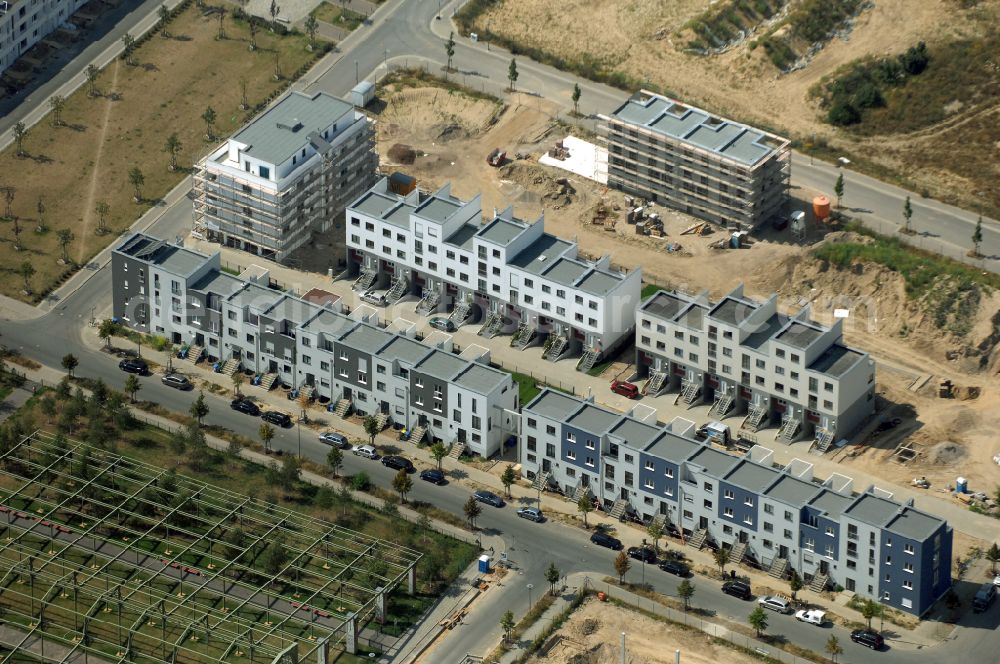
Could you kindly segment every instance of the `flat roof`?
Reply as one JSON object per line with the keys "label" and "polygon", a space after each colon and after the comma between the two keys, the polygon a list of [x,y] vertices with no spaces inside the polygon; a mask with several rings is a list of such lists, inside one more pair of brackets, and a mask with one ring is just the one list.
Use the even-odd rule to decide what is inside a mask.
{"label": "flat roof", "polygon": [[[399,197],[392,196],[373,190],[369,190],[353,203],[349,209],[358,211],[372,217],[383,218],[397,206],[403,203]],[[406,206],[411,209],[413,206]]]}
{"label": "flat roof", "polygon": [[721,451],[703,445],[701,450],[688,459],[688,462],[700,467],[704,467],[709,474],[717,478],[723,478],[740,460],[739,458]]}
{"label": "flat roof", "polygon": [[436,348],[432,353],[427,356],[417,365],[416,369],[424,373],[441,379],[450,380],[460,371],[466,367],[469,361],[451,353]]}
{"label": "flat roof", "polygon": [[612,429],[609,434],[623,439],[629,447],[640,450],[644,449],[661,434],[662,428],[650,425],[628,417],[623,417]]}
{"label": "flat roof", "polygon": [[922,541],[926,539],[939,529],[944,520],[929,515],[907,506],[902,513],[894,517],[886,527],[887,530],[913,540]]}
{"label": "flat roof", "polygon": [[888,499],[880,497],[870,493],[865,493],[860,496],[853,505],[846,510],[845,514],[871,525],[882,527],[897,513],[901,505]]}
{"label": "flat roof", "polygon": [[336,337],[340,331],[347,327],[355,325],[356,321],[347,317],[342,314],[326,309],[322,310],[303,324],[302,328],[321,333],[331,337]]}
{"label": "flat roof", "polygon": [[280,298],[284,296],[282,292],[273,290],[254,282],[246,282],[243,288],[229,296],[228,301],[235,306],[251,306],[260,311],[265,310]]}
{"label": "flat roof", "polygon": [[701,449],[703,445],[697,442],[668,431],[663,431],[659,437],[643,451],[648,454],[679,464],[691,457],[692,454]]}
{"label": "flat roof", "polygon": [[645,303],[641,305],[641,310],[659,318],[670,321],[675,317],[682,307],[686,306],[690,300],[681,298],[674,294],[661,290],[650,297]]}
{"label": "flat roof", "polygon": [[739,326],[759,305],[751,301],[741,300],[731,297],[725,297],[714,306],[709,315],[714,319],[732,326]]}
{"label": "flat roof", "polygon": [[543,272],[542,276],[547,279],[557,284],[572,287],[578,279],[588,271],[589,267],[583,264],[578,261],[566,258],[559,258],[554,262]]}
{"label": "flat roof", "polygon": [[621,414],[615,413],[589,403],[585,403],[579,410],[566,421],[567,424],[586,432],[596,434],[602,434],[606,432],[610,429],[622,418]]}
{"label": "flat roof", "polygon": [[808,504],[824,513],[829,514],[831,518],[837,518],[850,506],[854,499],[853,496],[849,496],[839,493],[828,488],[822,488],[820,494],[811,500]]}
{"label": "flat roof", "polygon": [[460,228],[446,239],[445,243],[467,251],[471,252],[473,248],[473,239],[476,235],[480,227],[474,224],[467,223]]}
{"label": "flat roof", "polygon": [[788,145],[788,141],[758,129],[717,116],[703,110],[648,91],[641,91],[630,98],[612,113],[610,117],[624,123],[642,126],[651,131],[677,140],[747,166],[752,166],[769,157]]}
{"label": "flat roof", "polygon": [[378,351],[379,358],[386,361],[397,361],[405,362],[411,365],[415,365],[431,351],[430,347],[409,338],[393,334],[393,338]]}
{"label": "flat roof", "polygon": [[534,412],[541,416],[556,420],[564,420],[579,408],[582,403],[580,399],[550,388],[546,388],[522,409],[526,411]]}
{"label": "flat roof", "polygon": [[467,367],[452,381],[457,385],[481,394],[488,395],[511,379],[508,374],[476,362],[469,362]]}
{"label": "flat roof", "polygon": [[779,333],[775,339],[799,349],[805,349],[823,334],[823,330],[818,329],[813,326],[804,324],[797,321],[792,321],[784,330]]}
{"label": "flat roof", "polygon": [[235,134],[233,138],[240,143],[247,145],[243,152],[255,158],[275,165],[282,164],[309,143],[309,134],[314,132],[321,133],[345,114],[354,112],[354,106],[323,92],[319,92],[311,96],[298,92],[292,92]]}
{"label": "flat roof", "polygon": [[333,304],[340,300],[340,296],[325,290],[318,288],[313,288],[303,294],[302,299],[318,305],[322,305]]}
{"label": "flat roof", "polygon": [[547,267],[565,252],[572,244],[553,235],[544,232],[541,236],[520,252],[512,259],[508,258],[508,264],[536,275],[541,275]]}
{"label": "flat roof", "polygon": [[343,343],[351,347],[366,353],[373,354],[386,345],[395,335],[365,323],[359,323],[338,338],[337,343]]}
{"label": "flat roof", "polygon": [[677,319],[678,322],[692,329],[700,330],[703,327],[704,317],[707,311],[707,308],[697,303],[692,303]]}
{"label": "flat roof", "polygon": [[612,274],[595,268],[592,270],[577,283],[577,288],[591,294],[602,296],[607,294],[618,286],[624,280],[621,275]]}
{"label": "flat roof", "polygon": [[499,217],[480,229],[478,233],[479,237],[485,240],[501,246],[505,246],[515,239],[528,228],[523,224],[517,223]]}
{"label": "flat roof", "polygon": [[243,286],[244,281],[230,274],[217,270],[211,270],[191,286],[190,289],[208,292],[223,296],[227,296]]}
{"label": "flat roof", "polygon": [[300,323],[307,320],[320,310],[319,306],[292,296],[287,295],[275,303],[262,314],[274,320],[287,320],[296,323]]}
{"label": "flat roof", "polygon": [[177,245],[142,234],[135,234],[119,246],[117,251],[134,258],[158,265],[171,272],[180,276],[187,276],[205,263],[209,257],[205,255]]}
{"label": "flat roof", "polygon": [[804,505],[822,489],[816,484],[793,477],[784,473],[781,478],[768,488],[764,495],[792,506],[800,507]]}
{"label": "flat roof", "polygon": [[776,470],[743,459],[738,466],[722,479],[729,483],[756,493],[760,493],[773,482],[780,473]]}
{"label": "flat roof", "polygon": [[808,369],[834,377],[839,377],[845,373],[864,357],[862,353],[839,344],[834,344],[827,349],[809,365]]}
{"label": "flat roof", "polygon": [[461,207],[461,203],[445,198],[436,195],[432,195],[420,205],[416,208],[415,213],[425,219],[439,223],[443,223],[448,219]]}
{"label": "flat roof", "polygon": [[768,341],[782,328],[786,320],[777,314],[773,314],[761,324],[747,337],[742,341],[742,345],[752,348],[757,349],[764,345]]}

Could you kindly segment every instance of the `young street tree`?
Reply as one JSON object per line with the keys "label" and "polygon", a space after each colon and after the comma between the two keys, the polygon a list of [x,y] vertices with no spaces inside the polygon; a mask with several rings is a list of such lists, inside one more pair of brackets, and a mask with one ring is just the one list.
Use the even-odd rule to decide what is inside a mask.
{"label": "young street tree", "polygon": [[311,50],[314,46],[315,40],[315,36],[319,26],[318,20],[314,16],[310,15],[306,19],[303,26],[309,38],[309,49]]}
{"label": "young street tree", "polygon": [[803,583],[801,578],[793,568],[789,581],[789,585],[792,600],[795,601],[796,599],[797,592],[803,588]]}
{"label": "young street tree", "polygon": [[551,595],[555,595],[555,584],[559,582],[561,575],[559,570],[552,561],[545,572],[545,578],[551,588],[549,590]]}
{"label": "young street tree", "polygon": [[881,605],[873,600],[869,599],[866,599],[861,610],[862,616],[867,620],[867,629],[871,631],[871,623],[872,619],[881,615],[882,609]]}
{"label": "young street tree", "polygon": [[256,37],[258,28],[256,22],[252,19],[250,19],[249,24],[249,50],[252,51],[256,50],[257,45],[256,42]]}
{"label": "young street tree", "polygon": [[164,152],[169,153],[170,159],[168,169],[171,172],[177,169],[177,156],[182,148],[182,144],[177,134],[172,132],[167,138],[164,145]]}
{"label": "young street tree", "polygon": [[500,625],[504,633],[504,639],[505,643],[509,643],[515,624],[514,617],[511,610],[507,610],[502,616],[500,620]]}
{"label": "young street tree", "polygon": [[481,507],[474,497],[470,496],[463,508],[464,513],[471,528],[475,529],[475,521],[481,513]]}
{"label": "young street tree", "polygon": [[142,385],[138,377],[134,374],[129,374],[125,381],[124,390],[129,394],[131,402],[135,404],[136,398],[136,393],[141,389]]}
{"label": "young street tree", "polygon": [[631,568],[631,564],[628,556],[625,551],[620,551],[614,561],[614,567],[619,579],[619,584],[623,584],[624,577]]}
{"label": "young street tree", "polygon": [[518,72],[516,62],[516,60],[512,58],[509,65],[508,72],[509,90],[513,93],[515,90],[515,85],[518,78]]}
{"label": "young street tree", "polygon": [[589,494],[583,494],[577,502],[577,508],[583,517],[585,529],[589,529],[587,518],[588,514],[593,510],[593,504]]}
{"label": "young street tree", "polygon": [[689,608],[691,599],[695,592],[695,586],[688,579],[683,579],[677,588],[678,596],[683,600],[685,613]]}
{"label": "young street tree", "polygon": [[45,211],[46,209],[43,202],[43,198],[39,196],[36,204],[37,220],[37,228],[38,232],[42,232],[46,229],[45,220]]}
{"label": "young street tree", "polygon": [[986,552],[985,557],[991,564],[991,574],[996,574],[996,566],[997,562],[1000,562],[1000,548],[995,541]]}
{"label": "young street tree", "polygon": [[654,543],[654,548],[657,553],[659,553],[659,539],[663,538],[664,529],[661,523],[655,520],[652,520],[647,528],[647,533]]}
{"label": "young street tree", "polygon": [[121,40],[123,45],[123,50],[122,57],[127,65],[134,66],[135,62],[133,57],[135,46],[135,39],[131,34],[127,33],[122,36]]}
{"label": "young street tree", "polygon": [[96,230],[98,234],[104,234],[107,230],[106,223],[108,215],[110,211],[110,205],[105,201],[98,201],[95,205],[95,211],[98,216],[98,224]]}
{"label": "young street tree", "polygon": [[271,17],[271,31],[274,32],[277,28],[277,18],[281,10],[280,6],[278,6],[275,0],[271,0],[269,9],[269,13]]}
{"label": "young street tree", "polygon": [[144,175],[139,167],[135,165],[129,172],[128,176],[130,185],[134,188],[134,195],[133,200],[137,203],[142,203],[142,188],[144,185]]}
{"label": "young street tree", "polygon": [[445,49],[447,58],[446,75],[452,71],[452,64],[455,51],[455,46],[454,33],[450,32],[448,41],[445,44]]}
{"label": "young street tree", "polygon": [[233,384],[235,396],[238,399],[242,397],[241,390],[242,385],[245,383],[245,378],[244,374],[240,371],[236,371],[232,376],[231,380]]}
{"label": "young street tree", "polygon": [[713,553],[713,557],[720,570],[720,574],[725,575],[725,565],[728,563],[729,551],[720,546]]}
{"label": "young street tree", "polygon": [[339,472],[343,465],[343,453],[338,447],[332,447],[327,454],[327,464],[331,470],[333,476],[337,477]]}
{"label": "young street tree", "polygon": [[240,107],[241,110],[248,110],[249,108],[247,93],[248,80],[244,77],[239,77],[238,81],[241,96]]}
{"label": "young street tree", "polygon": [[59,229],[57,232],[57,240],[61,249],[63,261],[66,264],[70,263],[70,259],[68,253],[68,245],[72,243],[75,237],[72,231],[68,229]]}
{"label": "young street tree", "polygon": [[32,292],[30,281],[36,271],[34,267],[30,261],[23,261],[18,271],[24,282],[24,291],[29,294]]}
{"label": "young street tree", "polygon": [[99,96],[99,91],[97,87],[97,80],[100,74],[100,70],[93,64],[89,64],[86,69],[85,72],[88,84],[88,97],[94,97]]}
{"label": "young street tree", "polygon": [[258,432],[258,434],[264,446],[265,453],[269,453],[271,449],[270,444],[275,435],[275,430],[271,425],[265,422],[260,425]]}
{"label": "young street tree", "polygon": [[430,449],[430,452],[437,464],[438,470],[442,470],[442,462],[448,453],[448,449],[441,441],[433,444]]}
{"label": "young street tree", "polygon": [[832,656],[832,661],[836,664],[837,656],[843,653],[843,649],[839,644],[839,640],[835,635],[831,635],[825,645],[825,651]]}
{"label": "young street tree", "polygon": [[23,148],[23,143],[27,133],[26,125],[22,121],[18,121],[13,128],[13,133],[16,145],[16,156],[21,157],[25,155]]}
{"label": "young street tree", "polygon": [[162,38],[168,38],[171,36],[167,29],[167,26],[170,19],[170,13],[165,4],[161,4],[157,11],[159,19],[158,25]]}
{"label": "young street tree", "polygon": [[578,106],[582,93],[582,91],[578,83],[574,83],[574,88],[572,94],[572,100],[574,107],[574,115],[579,116]]}
{"label": "young street tree", "polygon": [[401,502],[405,504],[406,502],[406,495],[413,489],[413,482],[405,468],[399,470],[393,479],[392,484],[394,490],[399,493]]}
{"label": "young street tree", "polygon": [[205,401],[204,391],[200,391],[198,397],[192,404],[189,410],[190,415],[195,418],[198,425],[201,426],[203,419],[209,414],[209,408]]}
{"label": "young street tree", "polygon": [[844,192],[844,178],[843,173],[840,173],[835,183],[834,188],[834,192],[837,198],[837,208],[840,209],[841,207],[841,200],[843,196]]}
{"label": "young street tree", "polygon": [[371,446],[375,444],[375,439],[380,431],[377,419],[373,415],[369,415],[364,418],[363,424],[365,432],[368,434]]}
{"label": "young street tree", "polygon": [[977,258],[982,256],[980,249],[983,238],[982,229],[982,215],[979,215],[972,237],[973,247],[972,256]]}
{"label": "young street tree", "polygon": [[71,378],[74,374],[75,369],[79,366],[79,360],[71,353],[64,356],[61,361],[61,364]]}
{"label": "young street tree", "polygon": [[505,490],[506,496],[511,499],[511,493],[510,488],[516,479],[516,474],[513,465],[508,464],[505,468],[500,478]]}
{"label": "young street tree", "polygon": [[60,95],[55,95],[50,98],[49,103],[53,116],[52,124],[55,126],[63,126],[62,114],[65,109],[65,105],[66,103],[65,98]]}
{"label": "young street tree", "polygon": [[110,349],[110,345],[111,339],[117,330],[117,324],[111,319],[105,319],[100,322],[98,333],[101,339],[105,341],[105,347]]}
{"label": "young street tree", "polygon": [[224,7],[222,7],[217,10],[218,12],[218,24],[217,39],[221,41],[226,39],[225,26],[225,18],[229,11]]}
{"label": "young street tree", "polygon": [[768,626],[768,618],[766,612],[762,607],[759,606],[752,610],[747,619],[748,623],[755,631],[758,639]]}
{"label": "young street tree", "polygon": [[908,195],[905,200],[903,209],[904,225],[903,233],[912,234],[911,221],[913,212],[910,198]]}
{"label": "young street tree", "polygon": [[208,106],[200,118],[206,123],[206,139],[210,141],[214,140],[214,127],[216,120],[216,111],[210,106]]}

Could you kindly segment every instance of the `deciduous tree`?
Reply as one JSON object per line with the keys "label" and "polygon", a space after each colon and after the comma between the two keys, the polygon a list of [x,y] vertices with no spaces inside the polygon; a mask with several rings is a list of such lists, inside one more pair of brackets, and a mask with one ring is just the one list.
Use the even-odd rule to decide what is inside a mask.
{"label": "deciduous tree", "polygon": [[275,430],[271,425],[265,422],[261,424],[258,430],[258,434],[263,444],[265,453],[271,452],[270,444],[275,435]]}
{"label": "deciduous tree", "polygon": [[683,579],[677,587],[678,596],[682,599],[684,606],[684,610],[687,611],[690,605],[690,601],[695,592],[695,585],[686,579]]}
{"label": "deciduous tree", "polygon": [[25,154],[23,148],[23,143],[27,133],[27,129],[25,123],[19,120],[13,127],[13,133],[16,145],[16,155],[22,158]]}
{"label": "deciduous tree", "polygon": [[631,568],[631,564],[628,556],[625,551],[620,551],[614,561],[614,568],[619,578],[619,584],[623,584],[624,577]]}
{"label": "deciduous tree", "polygon": [[502,473],[500,478],[505,490],[507,497],[510,498],[511,494],[510,488],[516,479],[516,474],[513,465],[508,464]]}
{"label": "deciduous tree", "polygon": [[438,470],[442,470],[442,464],[443,460],[447,455],[449,451],[447,447],[441,442],[436,442],[430,447],[430,452],[437,464]]}
{"label": "deciduous tree", "polygon": [[836,664],[837,656],[843,653],[843,649],[840,645],[838,639],[835,635],[831,635],[825,645],[825,651],[831,655],[834,664]]}
{"label": "deciduous tree", "polygon": [[63,124],[62,114],[65,109],[66,99],[60,95],[54,95],[50,98],[49,103],[53,116],[52,124],[55,126],[62,126]]}
{"label": "deciduous tree", "polygon": [[748,623],[755,631],[758,639],[768,626],[768,617],[765,611],[762,607],[758,606],[751,611],[747,619]]}
{"label": "deciduous tree", "polygon": [[470,527],[475,528],[475,523],[481,512],[481,507],[474,497],[470,496],[464,505],[463,510]]}
{"label": "deciduous tree", "polygon": [[142,203],[142,188],[144,185],[144,175],[138,166],[134,166],[129,172],[128,176],[130,185],[134,188],[134,196],[133,198],[136,203]]}
{"label": "deciduous tree", "polygon": [[511,92],[515,91],[515,85],[518,78],[518,71],[516,63],[516,60],[512,58],[510,61],[508,69],[508,74],[509,88]]}
{"label": "deciduous tree", "polygon": [[134,374],[129,374],[126,379],[124,389],[129,394],[130,398],[133,403],[136,401],[136,393],[141,389],[142,385],[138,377]]}
{"label": "deciduous tree", "polygon": [[574,114],[579,116],[578,106],[582,93],[582,91],[578,83],[574,83],[574,88],[572,94],[572,100],[574,107]]}
{"label": "deciduous tree", "polygon": [[343,453],[338,447],[332,447],[327,454],[327,463],[334,477],[337,477],[339,472],[343,465]]}
{"label": "deciduous tree", "polygon": [[577,502],[577,508],[583,517],[585,529],[589,528],[587,517],[590,512],[593,511],[593,504],[589,494],[583,494]]}
{"label": "deciduous tree", "polygon": [[406,504],[406,495],[412,490],[413,484],[412,480],[407,472],[405,468],[404,469],[400,469],[394,477],[392,483],[394,490],[400,494],[400,499],[402,503]]}
{"label": "deciduous tree", "polygon": [[209,408],[205,400],[204,392],[200,391],[198,396],[191,406],[189,410],[190,415],[195,418],[196,422],[200,426],[203,420],[209,413]]}
{"label": "deciduous tree", "polygon": [[177,164],[177,156],[182,148],[182,144],[177,134],[178,133],[171,133],[167,138],[164,145],[164,152],[168,152],[170,159],[168,169],[170,171],[176,170]]}
{"label": "deciduous tree", "polygon": [[559,570],[552,561],[545,572],[545,578],[550,587],[550,594],[555,595],[555,584],[559,582],[561,575]]}

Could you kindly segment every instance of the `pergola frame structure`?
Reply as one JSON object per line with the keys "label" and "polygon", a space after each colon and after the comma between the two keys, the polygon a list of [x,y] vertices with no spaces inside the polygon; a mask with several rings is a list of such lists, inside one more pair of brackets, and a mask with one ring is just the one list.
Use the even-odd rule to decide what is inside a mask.
{"label": "pergola frame structure", "polygon": [[[42,660],[65,662],[94,657],[101,662],[269,662],[277,659],[305,659],[343,641],[348,652],[355,651],[358,630],[372,619],[383,619],[387,594],[404,582],[413,593],[419,552],[124,457],[38,431],[0,455],[0,617],[23,630],[26,640],[62,644],[59,655]],[[0,662],[6,664],[14,654],[9,652]]]}

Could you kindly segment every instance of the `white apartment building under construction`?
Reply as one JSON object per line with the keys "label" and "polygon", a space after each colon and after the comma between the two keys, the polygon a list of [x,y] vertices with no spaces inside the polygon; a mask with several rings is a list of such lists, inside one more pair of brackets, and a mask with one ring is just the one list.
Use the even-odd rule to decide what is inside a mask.
{"label": "white apartment building under construction", "polygon": [[0,72],[4,71],[29,49],[68,20],[88,0],[12,0],[0,2]]}

